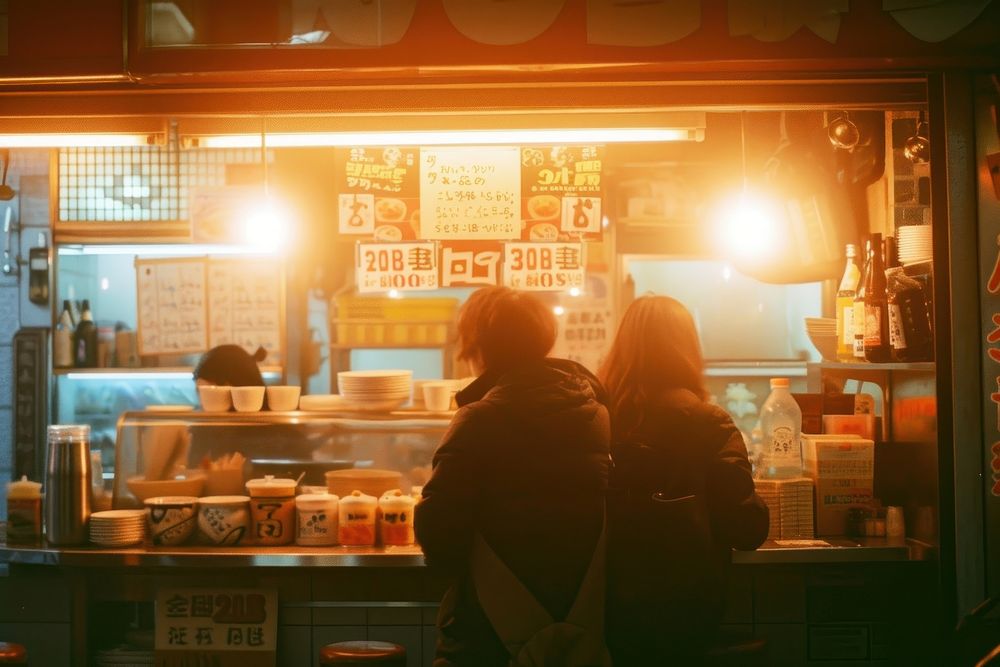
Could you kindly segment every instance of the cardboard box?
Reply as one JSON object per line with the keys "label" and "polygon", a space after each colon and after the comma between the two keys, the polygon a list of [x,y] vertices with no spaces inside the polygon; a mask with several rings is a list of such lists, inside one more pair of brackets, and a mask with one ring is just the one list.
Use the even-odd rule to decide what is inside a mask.
{"label": "cardboard box", "polygon": [[803,474],[815,482],[815,511],[817,536],[843,535],[846,531],[847,513],[850,508],[871,506],[873,499],[874,464],[874,441],[850,434],[846,435],[802,435]]}

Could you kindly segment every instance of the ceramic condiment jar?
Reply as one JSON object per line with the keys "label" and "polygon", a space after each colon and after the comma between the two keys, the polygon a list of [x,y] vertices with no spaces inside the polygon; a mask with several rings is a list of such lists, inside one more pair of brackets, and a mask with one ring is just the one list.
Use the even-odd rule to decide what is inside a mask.
{"label": "ceramic condiment jar", "polygon": [[295,500],[297,520],[296,544],[306,546],[327,546],[337,544],[339,519],[339,496],[327,492],[298,495]]}
{"label": "ceramic condiment jar", "polygon": [[366,495],[356,490],[339,500],[339,512],[338,540],[341,545],[350,546],[374,546],[376,538],[376,521],[377,501],[375,497]]}
{"label": "ceramic condiment jar", "polygon": [[237,544],[241,542],[249,530],[250,520],[248,509],[250,498],[246,496],[234,495],[230,496],[208,496],[197,499],[198,515],[197,521],[200,534],[210,543],[220,546],[228,546]]}
{"label": "ceramic condiment jar", "polygon": [[296,480],[288,478],[278,478],[268,475],[262,478],[252,479],[245,484],[250,497],[251,535],[257,544],[266,546],[291,544],[295,537],[295,492],[297,484]]}
{"label": "ceramic condiment jar", "polygon": [[394,546],[412,545],[415,540],[414,533],[413,514],[416,501],[412,496],[403,494],[398,488],[382,495],[379,501],[379,530],[382,544],[388,546]]}
{"label": "ceramic condiment jar", "polygon": [[42,484],[28,480],[25,475],[19,481],[9,482],[7,486],[7,541],[13,543],[38,541],[42,535],[42,520],[41,513],[42,509],[41,490]]}

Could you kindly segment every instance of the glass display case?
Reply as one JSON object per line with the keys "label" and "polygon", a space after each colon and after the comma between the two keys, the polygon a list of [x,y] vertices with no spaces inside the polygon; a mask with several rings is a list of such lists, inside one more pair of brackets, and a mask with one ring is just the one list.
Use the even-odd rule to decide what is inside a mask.
{"label": "glass display case", "polygon": [[124,411],[117,423],[113,492],[113,507],[139,507],[143,498],[153,495],[208,495],[245,493],[244,480],[269,474],[298,479],[300,487],[326,485],[325,473],[334,470],[388,470],[398,474],[398,488],[408,493],[429,479],[433,454],[450,422],[449,418],[416,411],[403,411],[391,413],[321,412],[175,412],[147,411]]}

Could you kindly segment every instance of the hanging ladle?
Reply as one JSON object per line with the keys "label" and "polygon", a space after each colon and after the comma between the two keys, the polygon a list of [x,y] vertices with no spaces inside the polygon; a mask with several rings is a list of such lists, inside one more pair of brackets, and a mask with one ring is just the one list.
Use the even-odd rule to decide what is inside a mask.
{"label": "hanging ladle", "polygon": [[843,112],[845,113],[831,121],[828,126],[828,136],[831,143],[834,147],[842,150],[851,151],[859,144],[861,137],[860,132],[857,126],[849,117],[848,112]]}
{"label": "hanging ladle", "polygon": [[3,162],[2,178],[0,178],[0,201],[9,201],[13,199],[15,195],[15,190],[6,183],[10,159],[10,153],[9,149],[0,149],[0,158]]}
{"label": "hanging ladle", "polygon": [[905,141],[903,149],[904,155],[909,160],[914,163],[927,163],[930,157],[930,150],[927,125],[923,111],[920,111],[915,135],[910,137]]}

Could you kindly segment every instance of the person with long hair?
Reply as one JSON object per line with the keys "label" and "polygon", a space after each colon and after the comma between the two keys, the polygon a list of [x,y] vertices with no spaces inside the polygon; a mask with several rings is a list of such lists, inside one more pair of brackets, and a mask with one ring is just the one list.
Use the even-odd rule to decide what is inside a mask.
{"label": "person with long hair", "polygon": [[458,323],[460,354],[481,374],[456,397],[459,409],[434,456],[432,473],[415,511],[415,530],[428,564],[449,573],[452,583],[439,608],[436,667],[463,665],[481,667],[523,665],[607,666],[604,642],[604,509],[609,463],[609,420],[602,389],[595,376],[575,362],[547,357],[556,339],[556,320],[551,309],[530,294],[493,286],[476,291],[463,306]]}
{"label": "person with long hair", "polygon": [[743,437],[726,412],[709,402],[703,379],[704,363],[694,319],[681,303],[667,296],[643,296],[633,302],[624,314],[616,337],[598,375],[609,395],[614,468],[609,495],[608,644],[617,665],[697,664],[712,641],[721,619],[732,549],[753,550],[765,541],[769,525],[768,510],[756,493]]}

